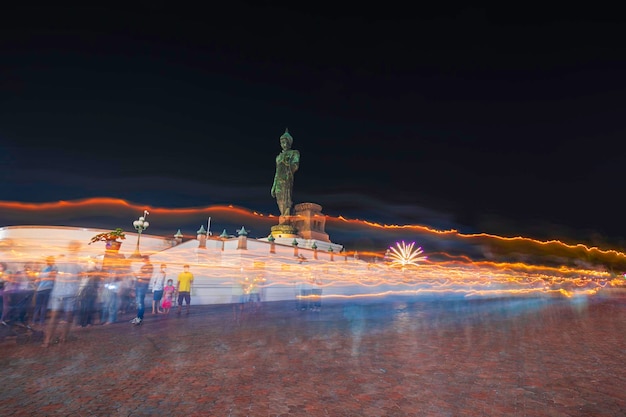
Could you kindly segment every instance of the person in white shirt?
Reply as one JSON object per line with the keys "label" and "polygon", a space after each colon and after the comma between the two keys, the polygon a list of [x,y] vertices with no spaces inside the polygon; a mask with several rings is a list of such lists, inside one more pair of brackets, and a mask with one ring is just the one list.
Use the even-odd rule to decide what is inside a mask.
{"label": "person in white shirt", "polygon": [[167,265],[165,264],[161,264],[160,271],[156,273],[153,282],[152,287],[153,295],[152,310],[152,314],[158,314],[164,312],[161,305],[161,301],[163,297],[164,285],[165,285],[167,272],[166,273]]}

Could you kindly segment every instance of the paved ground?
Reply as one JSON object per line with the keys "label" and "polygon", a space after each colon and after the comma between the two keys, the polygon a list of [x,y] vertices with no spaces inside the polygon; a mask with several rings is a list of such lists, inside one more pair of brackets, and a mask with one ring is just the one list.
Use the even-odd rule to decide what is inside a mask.
{"label": "paved ground", "polygon": [[0,416],[62,415],[73,416],[461,416],[626,416],[626,372],[625,368],[626,297],[595,297],[590,300],[540,299],[476,300],[430,299],[360,303],[353,302],[325,304],[321,312],[295,311],[292,303],[266,303],[257,314],[247,313],[239,322],[233,319],[231,306],[194,307],[189,316],[147,316],[144,326],[134,327],[128,323],[74,329],[70,341],[41,349],[38,342],[19,345],[10,338],[0,343]]}

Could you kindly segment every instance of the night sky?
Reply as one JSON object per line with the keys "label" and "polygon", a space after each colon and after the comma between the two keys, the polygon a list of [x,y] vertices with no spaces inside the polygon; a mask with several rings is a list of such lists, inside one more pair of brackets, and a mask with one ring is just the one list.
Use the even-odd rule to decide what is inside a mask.
{"label": "night sky", "polygon": [[270,193],[280,136],[288,126],[302,160],[295,178],[294,203],[312,201],[321,204],[328,215],[399,224],[415,224],[502,235],[559,238],[612,247],[626,247],[622,202],[626,97],[626,47],[620,14],[612,10],[456,7],[452,4],[405,9],[391,4],[339,8],[319,2],[274,6],[236,2],[197,9],[156,1],[125,7],[0,6],[0,201],[49,202],[97,197],[121,198],[136,204],[172,208],[232,204],[265,213],[279,213]]}

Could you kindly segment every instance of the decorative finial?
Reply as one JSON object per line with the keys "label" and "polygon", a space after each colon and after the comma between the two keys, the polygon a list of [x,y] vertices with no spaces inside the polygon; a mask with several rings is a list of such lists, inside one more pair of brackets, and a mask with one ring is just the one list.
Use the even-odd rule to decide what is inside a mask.
{"label": "decorative finial", "polygon": [[285,127],[285,131],[281,136],[281,138],[287,138],[291,141],[293,141],[293,137],[290,134],[287,127],[286,129]]}
{"label": "decorative finial", "polygon": [[237,229],[238,236],[246,236],[248,233],[245,229],[243,225],[242,228],[238,230]]}

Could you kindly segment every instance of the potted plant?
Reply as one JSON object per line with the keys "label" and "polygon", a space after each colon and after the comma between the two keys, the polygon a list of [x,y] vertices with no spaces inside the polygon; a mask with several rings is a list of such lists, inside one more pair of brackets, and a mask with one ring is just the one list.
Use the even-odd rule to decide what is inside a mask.
{"label": "potted plant", "polygon": [[106,250],[118,250],[121,246],[122,242],[118,240],[126,240],[125,232],[121,228],[117,228],[111,231],[100,233],[92,237],[89,244],[97,242],[102,241],[106,242]]}

